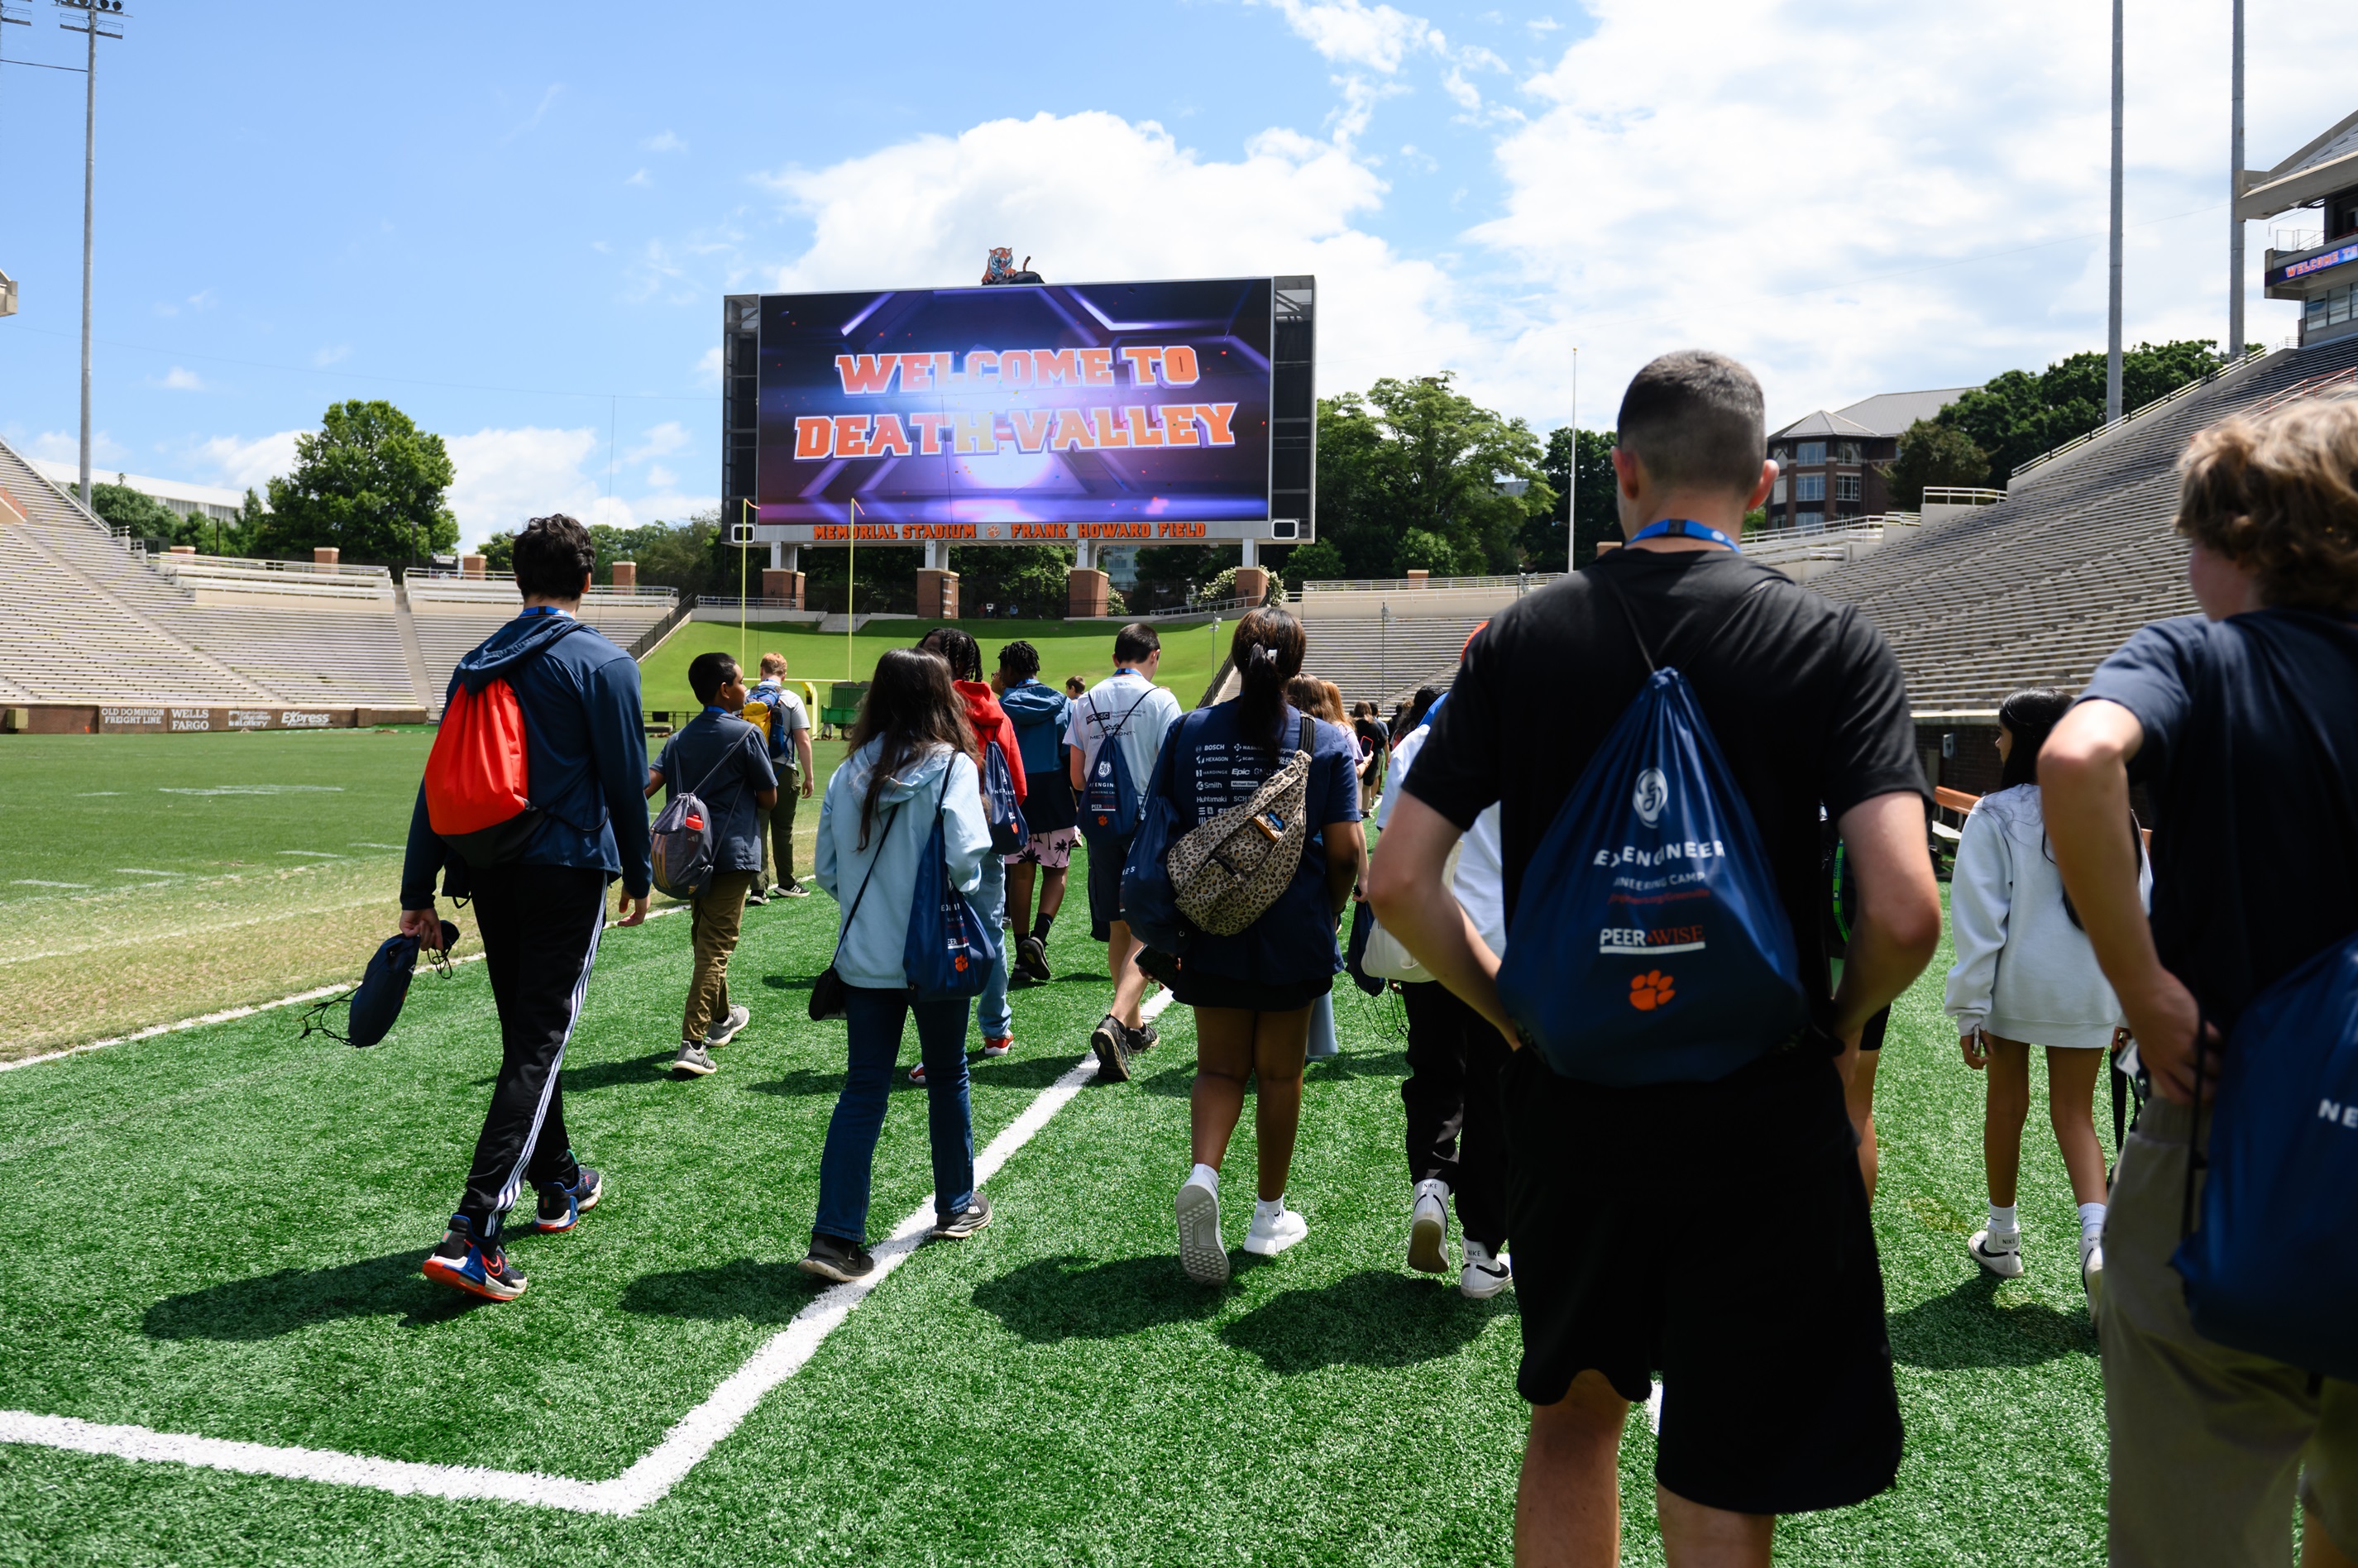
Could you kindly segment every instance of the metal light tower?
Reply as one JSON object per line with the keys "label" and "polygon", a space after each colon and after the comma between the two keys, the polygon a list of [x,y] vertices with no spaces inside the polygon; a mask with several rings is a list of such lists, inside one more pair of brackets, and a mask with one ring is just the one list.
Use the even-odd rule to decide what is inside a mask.
{"label": "metal light tower", "polygon": [[2122,96],[2122,59],[2120,49],[2122,0],[2113,0],[2113,307],[2110,335],[2106,336],[2104,352],[2104,419],[2107,425],[2120,417],[2120,100]]}
{"label": "metal light tower", "polygon": [[2244,0],[2233,0],[2231,69],[2231,165],[2228,354],[2230,363],[2242,360],[2244,350],[2244,222],[2239,207],[2244,191]]}
{"label": "metal light tower", "polygon": [[62,29],[87,34],[86,96],[85,193],[81,327],[79,494],[84,508],[90,507],[92,497],[92,356],[94,199],[95,85],[96,43],[101,37],[122,38],[123,0],[54,0],[58,8],[81,15],[81,22],[60,22]]}
{"label": "metal light tower", "polygon": [[1578,347],[1574,346],[1571,373],[1571,417],[1572,436],[1566,490],[1567,521],[1567,574],[1577,570],[1577,527],[1576,510],[1578,451],[1577,395]]}

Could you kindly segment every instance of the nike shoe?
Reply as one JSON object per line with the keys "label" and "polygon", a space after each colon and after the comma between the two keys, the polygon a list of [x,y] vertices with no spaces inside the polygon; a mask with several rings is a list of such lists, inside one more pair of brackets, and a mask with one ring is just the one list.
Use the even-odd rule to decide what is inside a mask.
{"label": "nike shoe", "polygon": [[911,1082],[922,1086],[927,1081],[925,1065],[922,1061],[911,1068],[907,1076]]}
{"label": "nike shoe", "polygon": [[1274,1256],[1306,1238],[1307,1230],[1306,1221],[1295,1212],[1282,1207],[1274,1216],[1265,1217],[1258,1206],[1243,1244],[1245,1251],[1259,1256]]}
{"label": "nike shoe", "polygon": [[1101,1076],[1115,1081],[1128,1081],[1130,1077],[1129,1032],[1109,1012],[1092,1031],[1089,1044],[1098,1059]]}
{"label": "nike shoe", "polygon": [[1054,978],[1044,957],[1044,943],[1037,937],[1026,936],[1018,941],[1017,969],[1034,983],[1048,983]]}
{"label": "nike shoe", "polygon": [[462,1215],[454,1215],[443,1240],[420,1266],[425,1278],[494,1301],[512,1301],[525,1292],[527,1280],[510,1267],[503,1248],[494,1242],[487,1250],[474,1238],[471,1222]]}
{"label": "nike shoe", "polygon": [[1411,1268],[1429,1273],[1446,1273],[1448,1267],[1448,1184],[1437,1179],[1428,1179],[1416,1184],[1413,1198],[1408,1259]]}
{"label": "nike shoe", "polygon": [[1180,1189],[1174,1203],[1180,1260],[1188,1277],[1200,1284],[1216,1285],[1227,1281],[1230,1267],[1222,1238],[1217,1190],[1191,1180]]}
{"label": "nike shoe", "polygon": [[981,1054],[987,1058],[1001,1057],[1011,1053],[1014,1044],[1011,1034],[997,1036],[984,1036],[981,1047]]}
{"label": "nike shoe", "polygon": [[681,1044],[672,1067],[673,1073],[698,1076],[710,1075],[718,1070],[718,1065],[712,1059],[703,1042],[686,1042]]}
{"label": "nike shoe", "polygon": [[732,1005],[725,1018],[712,1021],[704,1038],[704,1045],[708,1049],[728,1045],[750,1022],[750,1010],[742,1005]]}
{"label": "nike shoe", "polygon": [[2019,1231],[2000,1237],[1985,1228],[1974,1233],[1969,1239],[1969,1252],[1982,1268],[2002,1278],[2019,1277],[2025,1271],[2020,1252]]}
{"label": "nike shoe", "polygon": [[2096,1321],[2103,1286],[2104,1256],[2102,1234],[2083,1234],[2080,1240],[2081,1273],[2091,1321]]}
{"label": "nike shoe", "polygon": [[875,1269],[872,1257],[863,1246],[841,1238],[814,1234],[806,1256],[797,1266],[804,1271],[839,1283],[850,1283],[865,1278]]}
{"label": "nike shoe", "polygon": [[1481,1300],[1495,1296],[1511,1282],[1511,1264],[1508,1255],[1501,1253],[1494,1256],[1484,1244],[1467,1238],[1463,1242],[1464,1264],[1460,1274],[1459,1292],[1467,1299]]}
{"label": "nike shoe", "polygon": [[541,1233],[563,1232],[574,1227],[583,1213],[596,1206],[602,1195],[602,1173],[595,1169],[582,1165],[573,1184],[552,1184],[539,1188],[535,1228]]}
{"label": "nike shoe", "polygon": [[991,1208],[987,1197],[978,1192],[962,1209],[947,1217],[937,1217],[936,1222],[928,1233],[928,1239],[963,1239],[988,1227],[992,1217]]}

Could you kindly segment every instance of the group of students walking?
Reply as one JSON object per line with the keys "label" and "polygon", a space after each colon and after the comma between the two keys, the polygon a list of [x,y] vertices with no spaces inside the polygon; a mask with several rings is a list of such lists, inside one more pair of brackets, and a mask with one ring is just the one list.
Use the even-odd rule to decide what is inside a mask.
{"label": "group of students walking", "polygon": [[[1624,396],[1613,463],[1625,546],[1504,611],[1467,642],[1455,679],[1386,725],[1305,676],[1303,625],[1276,606],[1245,615],[1230,644],[1235,695],[1189,713],[1157,685],[1153,631],[1124,628],[1110,678],[1078,691],[1041,685],[1036,652],[1011,643],[988,681],[974,640],[952,627],[881,658],[846,761],[825,784],[814,877],[838,903],[838,946],[820,985],[847,1023],[848,1073],[827,1131],[806,1270],[839,1281],[864,1277],[871,1167],[904,1031],[914,1018],[942,1238],[970,1236],[992,1218],[975,1184],[967,1073],[969,1000],[987,1051],[1011,1046],[1008,983],[1046,978],[1045,941],[1076,838],[1086,838],[1092,934],[1108,944],[1113,997],[1089,1038],[1103,1078],[1123,1080],[1157,1038],[1140,1004],[1158,981],[1195,1018],[1187,1168],[1170,1209],[1180,1267],[1208,1285],[1230,1271],[1221,1173],[1249,1083],[1255,1089],[1256,1191],[1239,1244],[1270,1256],[1309,1235],[1287,1195],[1304,1076],[1343,959],[1347,913],[1387,942],[1409,1022],[1403,1205],[1409,1264],[1445,1272],[1454,1208],[1463,1293],[1517,1290],[1530,1427],[1515,1507],[1519,1563],[1609,1563],[1619,1551],[1618,1448],[1628,1405],[1660,1389],[1656,1509],[1671,1563],[1766,1563],[1776,1515],[1856,1504],[1893,1485],[1904,1445],[1873,1225],[1875,1061],[1892,1004],[1932,957],[1942,929],[1914,729],[1897,659],[1867,622],[1742,556],[1741,519],[1771,488],[1758,382],[1725,356],[1682,351],[1646,366]],[[2307,402],[2205,431],[2187,453],[2180,517],[2201,614],[2141,631],[2076,696],[2029,688],[2000,709],[2001,784],[1970,815],[1956,855],[1945,1001],[1966,1066],[1987,1074],[1988,1216],[1966,1250],[1994,1275],[2032,1268],[2016,1200],[2033,1048],[2046,1052],[2050,1122],[2081,1209],[2077,1263],[2100,1334],[2110,1447],[2110,1556],[2118,1564],[2286,1563],[2297,1500],[2306,1563],[2337,1564],[2358,1547],[2358,1392],[2347,1358],[2198,1328],[2172,1258],[2197,1215],[2215,1088],[2241,1015],[2358,933],[2358,405]],[[508,1208],[531,1185],[540,1230],[573,1226],[604,1186],[566,1147],[558,1071],[602,927],[602,886],[621,878],[623,925],[645,916],[649,842],[637,793],[737,759],[749,812],[780,784],[773,732],[733,738],[734,665],[698,679],[703,715],[643,774],[635,669],[600,638],[564,634],[591,557],[578,524],[541,519],[516,541],[525,614],[460,665],[452,689],[507,680],[525,710],[538,822],[525,855],[471,866],[434,831],[422,791],[404,879],[404,930],[438,942],[433,883],[475,898],[503,1032],[503,1062],[460,1207],[427,1272],[488,1296],[523,1291],[502,1242]],[[729,1025],[723,911],[699,911],[683,1047]],[[989,972],[935,993],[912,988],[934,905]],[[2142,1108],[2108,1182],[2091,1106],[2108,1063],[2138,1086]],[[1677,758],[1606,777],[1650,735],[1679,737]],[[2136,784],[2158,817],[2149,837],[2128,806]],[[1193,847],[1235,830],[1240,861]],[[730,890],[761,875],[734,856]]]}

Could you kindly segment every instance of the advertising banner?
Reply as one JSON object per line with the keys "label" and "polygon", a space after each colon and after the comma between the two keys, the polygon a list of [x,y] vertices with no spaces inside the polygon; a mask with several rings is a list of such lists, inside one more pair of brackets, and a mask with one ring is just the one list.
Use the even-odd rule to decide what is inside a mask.
{"label": "advertising banner", "polygon": [[764,297],[760,301],[759,536],[818,545],[850,541],[850,502],[858,500],[859,542],[1012,543],[1269,537],[1271,280],[1246,279],[1058,286],[1022,286]]}

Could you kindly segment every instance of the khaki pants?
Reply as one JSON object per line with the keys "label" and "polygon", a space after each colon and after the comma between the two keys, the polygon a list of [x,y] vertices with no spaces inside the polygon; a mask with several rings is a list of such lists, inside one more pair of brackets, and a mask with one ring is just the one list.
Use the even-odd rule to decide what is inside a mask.
{"label": "khaki pants", "polygon": [[701,1042],[711,1023],[727,1016],[730,1005],[727,979],[728,962],[738,942],[745,903],[757,873],[743,871],[714,872],[705,893],[691,902],[694,961],[681,1034],[684,1042]]}
{"label": "khaki pants", "polygon": [[764,890],[771,886],[791,886],[795,883],[793,834],[799,780],[795,771],[779,769],[778,801],[773,809],[757,808],[757,837],[760,841],[763,862],[758,887]]}
{"label": "khaki pants", "polygon": [[2358,1553],[2358,1388],[2205,1340],[2190,1324],[2180,1278],[2168,1262],[2179,1242],[2190,1110],[2157,1098],[2147,1104],[2120,1158],[2106,1218],[2099,1326],[2110,1451],[2109,1561],[2116,1568],[2283,1568],[2293,1562],[2292,1524],[2296,1494],[2344,1553]]}

